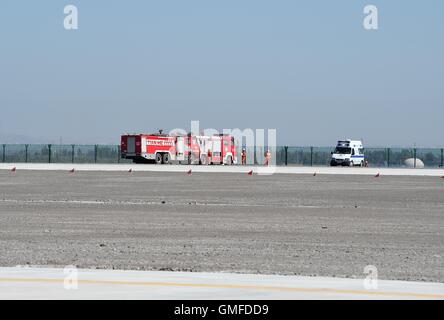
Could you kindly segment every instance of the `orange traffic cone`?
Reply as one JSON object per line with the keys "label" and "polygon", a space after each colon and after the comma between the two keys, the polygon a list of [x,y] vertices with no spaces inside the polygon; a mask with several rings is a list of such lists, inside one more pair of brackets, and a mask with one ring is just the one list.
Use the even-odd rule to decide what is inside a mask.
{"label": "orange traffic cone", "polygon": [[16,172],[16,167],[13,167],[11,170],[11,172]]}
{"label": "orange traffic cone", "polygon": [[248,175],[252,176],[253,174],[253,170],[252,170],[248,172]]}

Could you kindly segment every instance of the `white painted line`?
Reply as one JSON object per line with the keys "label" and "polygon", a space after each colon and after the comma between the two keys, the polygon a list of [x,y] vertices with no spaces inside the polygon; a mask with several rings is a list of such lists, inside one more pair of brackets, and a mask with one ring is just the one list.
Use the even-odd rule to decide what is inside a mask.
{"label": "white painted line", "polygon": [[367,290],[364,286],[364,279],[352,279],[317,277],[309,277],[220,273],[169,272],[151,271],[128,271],[79,269],[77,275],[70,274],[70,280],[78,279],[78,288],[67,289],[64,285],[68,275],[63,269],[49,268],[31,268],[16,267],[12,268],[0,268],[0,299],[173,299],[317,299],[444,299],[444,283],[431,283],[378,280],[378,289]]}
{"label": "white painted line", "polygon": [[304,167],[282,166],[269,167],[257,166],[211,166],[169,165],[131,164],[66,164],[56,163],[52,164],[36,163],[0,163],[0,170],[10,170],[15,167],[17,171],[24,170],[68,171],[74,168],[77,171],[104,171],[127,172],[131,169],[133,173],[138,172],[181,172],[185,174],[191,169],[193,173],[248,173],[251,169],[256,174],[266,175],[275,173],[282,174],[312,174],[321,175],[325,174],[344,175],[371,175],[375,176],[378,172],[381,176],[423,176],[440,177],[444,176],[444,169],[421,169],[399,168],[362,168],[358,167],[354,168],[344,167]]}

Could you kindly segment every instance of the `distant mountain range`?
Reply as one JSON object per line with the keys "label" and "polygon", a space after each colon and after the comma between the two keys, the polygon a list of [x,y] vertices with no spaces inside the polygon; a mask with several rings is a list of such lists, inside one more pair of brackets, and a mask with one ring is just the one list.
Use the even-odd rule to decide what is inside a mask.
{"label": "distant mountain range", "polygon": [[81,145],[79,144],[86,145],[96,144],[107,145],[115,145],[119,144],[120,140],[115,141],[106,143],[101,138],[96,141],[86,140],[81,140],[83,139],[73,141],[73,139],[50,138],[17,134],[7,134],[0,132],[0,145],[3,144],[55,144],[53,145],[62,144],[76,144]]}
{"label": "distant mountain range", "polygon": [[0,133],[0,144],[25,144],[30,144],[47,143],[42,139],[36,139],[36,137],[29,136],[25,135],[11,134]]}

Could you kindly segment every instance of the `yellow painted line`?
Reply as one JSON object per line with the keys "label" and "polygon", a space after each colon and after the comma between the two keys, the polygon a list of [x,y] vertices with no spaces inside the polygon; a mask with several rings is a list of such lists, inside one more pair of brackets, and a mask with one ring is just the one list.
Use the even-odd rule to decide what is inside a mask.
{"label": "yellow painted line", "polygon": [[[294,292],[309,293],[338,294],[361,295],[367,295],[393,297],[400,297],[422,299],[444,299],[444,294],[428,294],[422,293],[379,291],[353,290],[322,288],[309,288],[287,287],[266,286],[248,285],[220,284],[209,284],[166,282],[153,282],[131,281],[97,280],[78,280],[78,284],[103,285],[118,285],[141,286],[177,287],[207,288],[214,289],[241,289],[267,291]],[[64,281],[60,279],[40,278],[0,278],[0,282],[4,282],[47,283],[58,283],[63,284]]]}

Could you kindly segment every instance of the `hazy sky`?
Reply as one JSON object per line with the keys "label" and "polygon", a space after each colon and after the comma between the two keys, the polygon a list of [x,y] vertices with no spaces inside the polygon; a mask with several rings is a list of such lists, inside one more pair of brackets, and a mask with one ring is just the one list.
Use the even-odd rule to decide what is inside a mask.
{"label": "hazy sky", "polygon": [[[150,132],[158,129],[189,128],[191,120],[200,120],[201,126],[219,129],[230,128],[277,128],[278,143],[294,145],[331,145],[341,138],[362,138],[367,146],[444,146],[444,1],[308,0],[155,0],[126,1],[98,0],[48,0],[42,1],[0,0],[0,142],[58,142],[61,136],[64,143],[119,143],[119,134],[127,132]],[[379,10],[379,31],[369,31],[363,28],[363,9],[366,4],[375,4]],[[64,8],[67,4],[75,4],[79,11],[79,30],[69,32],[63,28]]]}

